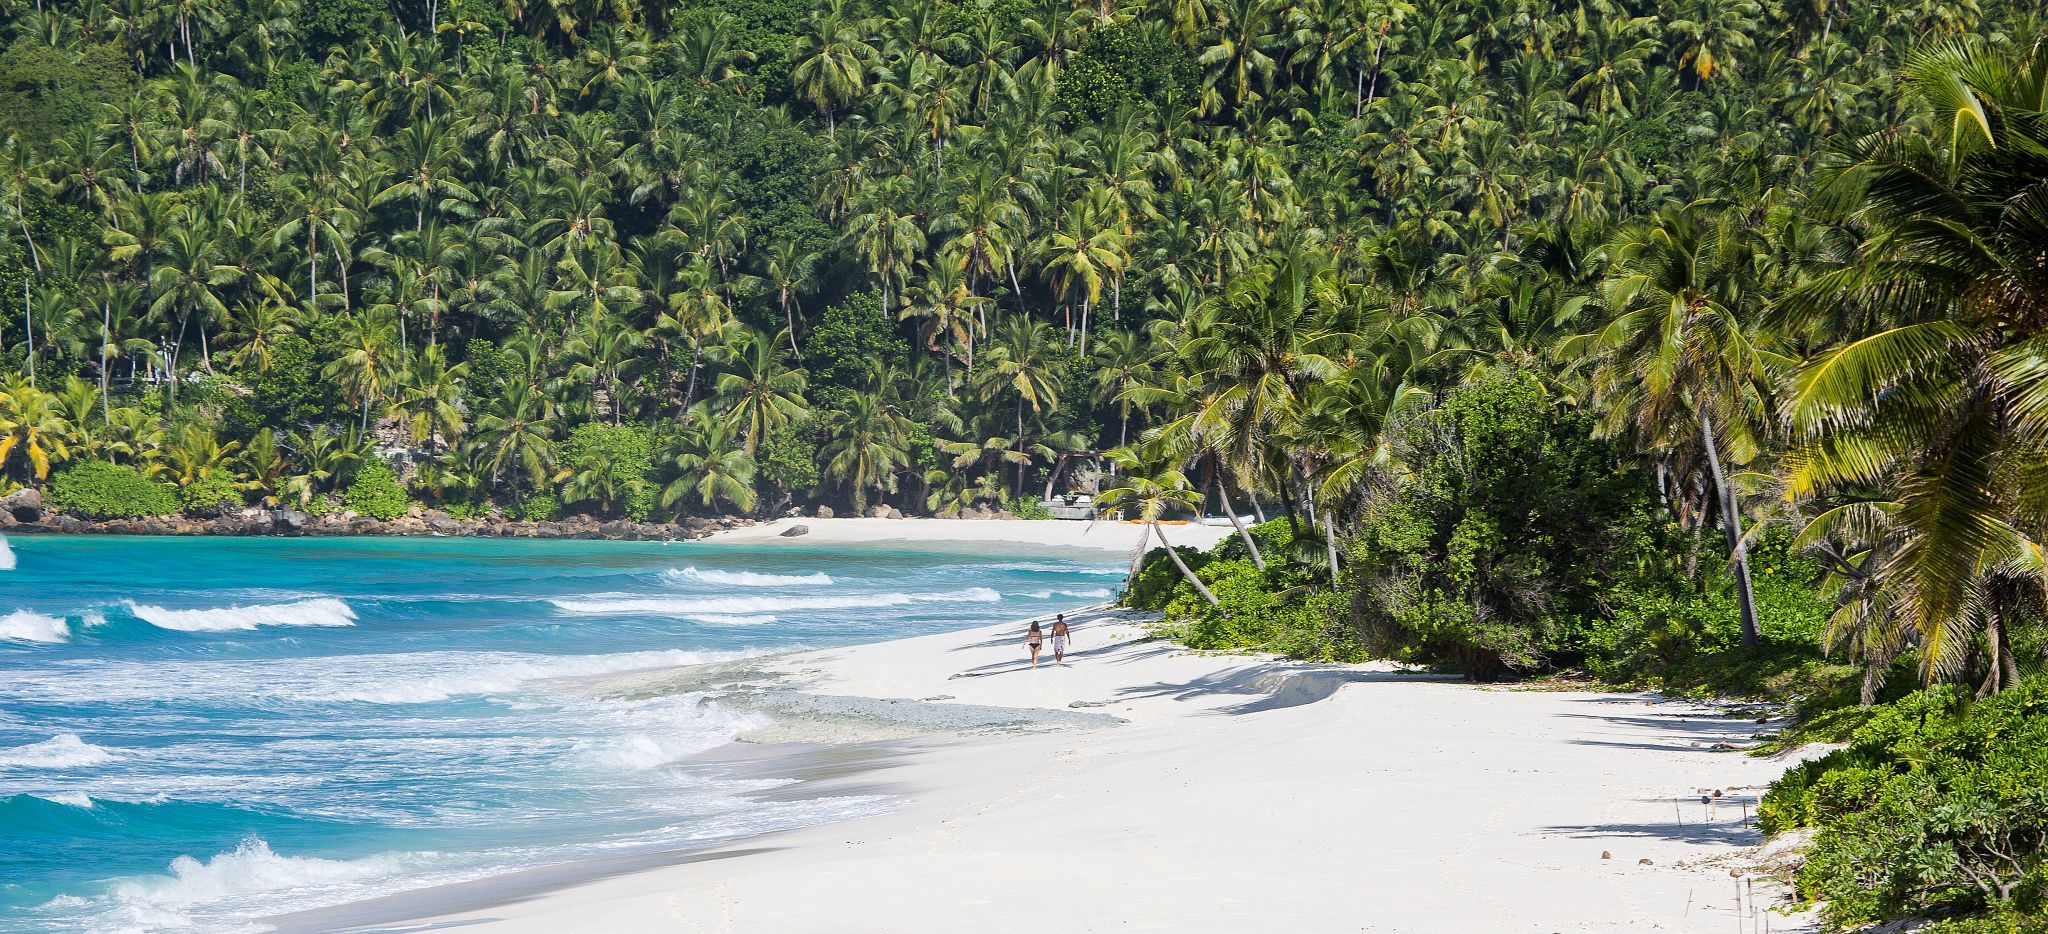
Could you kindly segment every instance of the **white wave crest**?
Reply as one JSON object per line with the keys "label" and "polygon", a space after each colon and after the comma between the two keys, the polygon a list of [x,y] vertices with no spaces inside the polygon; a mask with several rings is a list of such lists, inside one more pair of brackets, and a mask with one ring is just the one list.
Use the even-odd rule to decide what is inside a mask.
{"label": "white wave crest", "polygon": [[1022,595],[1036,599],[1052,599],[1056,597],[1065,597],[1081,599],[1100,599],[1112,596],[1112,592],[1104,587],[1085,590],[1047,590],[1028,592]]}
{"label": "white wave crest", "polygon": [[771,587],[776,586],[822,586],[834,583],[831,577],[821,572],[806,574],[779,574],[739,571],[706,570],[688,566],[683,568],[666,571],[663,576],[673,580],[741,586]]}
{"label": "white wave crest", "polygon": [[36,794],[31,796],[59,804],[86,809],[94,808],[94,802],[87,793],[73,791],[71,792],[56,792],[45,794]]}
{"label": "white wave crest", "polygon": [[0,535],[0,571],[16,569],[16,557],[5,535]]}
{"label": "white wave crest", "polygon": [[158,912],[179,910],[267,892],[333,886],[393,875],[406,869],[403,860],[388,855],[348,861],[276,855],[264,840],[251,838],[231,852],[219,854],[203,862],[188,856],[179,856],[169,866],[170,876],[145,877],[116,883],[110,891],[132,913],[148,916]]}
{"label": "white wave crest", "polygon": [[1093,575],[1124,577],[1128,570],[1115,567],[1067,565],[1061,564],[1020,562],[994,565],[994,569],[999,570],[1057,574]]}
{"label": "white wave crest", "polygon": [[596,614],[644,614],[695,617],[707,614],[735,615],[798,611],[889,607],[924,602],[997,602],[1001,594],[984,586],[955,591],[911,594],[898,592],[820,597],[743,597],[687,598],[626,596],[605,596],[577,599],[558,599],[549,601],[559,609],[573,613]]}
{"label": "white wave crest", "polygon": [[66,620],[25,610],[19,610],[0,618],[0,640],[19,642],[60,643],[68,641],[70,633]]}
{"label": "white wave crest", "polygon": [[94,766],[114,761],[118,757],[107,749],[85,742],[76,733],[62,733],[42,742],[21,746],[0,748],[0,767],[56,769]]}
{"label": "white wave crest", "polygon": [[778,617],[768,614],[700,614],[687,617],[692,620],[713,625],[747,626],[768,624],[777,621]]}
{"label": "white wave crest", "polygon": [[130,614],[160,628],[185,632],[214,632],[252,630],[264,626],[309,627],[345,627],[354,625],[355,613],[345,602],[331,598],[315,598],[288,603],[187,610],[176,610],[126,601]]}

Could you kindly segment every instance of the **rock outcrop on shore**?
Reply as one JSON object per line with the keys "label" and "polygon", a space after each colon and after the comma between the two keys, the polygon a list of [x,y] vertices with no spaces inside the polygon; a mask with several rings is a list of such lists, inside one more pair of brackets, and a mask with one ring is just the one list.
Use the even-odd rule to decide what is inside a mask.
{"label": "rock outcrop on shore", "polygon": [[598,520],[585,515],[546,521],[527,521],[489,517],[455,518],[438,510],[414,510],[414,514],[385,521],[344,511],[317,516],[297,510],[249,508],[210,518],[181,516],[135,519],[89,520],[42,510],[38,501],[36,509],[0,509],[0,530],[17,533],[258,536],[337,536],[341,535],[462,536],[512,538],[674,541],[704,538],[716,531],[754,525],[754,519],[729,517],[691,517],[675,523]]}

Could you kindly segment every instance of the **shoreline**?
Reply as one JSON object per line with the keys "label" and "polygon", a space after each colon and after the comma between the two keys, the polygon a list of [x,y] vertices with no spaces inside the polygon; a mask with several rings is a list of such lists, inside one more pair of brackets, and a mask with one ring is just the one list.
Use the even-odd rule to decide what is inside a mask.
{"label": "shoreline", "polygon": [[[793,703],[825,711],[801,730],[760,737],[842,750],[887,743],[885,761],[831,771],[823,788],[795,786],[794,795],[830,794],[832,781],[898,798],[887,812],[717,844],[650,866],[566,866],[461,892],[431,889],[266,921],[289,930],[360,930],[394,923],[507,931],[994,930],[1449,931],[1725,931],[1732,918],[1781,897],[1783,887],[1749,872],[1747,852],[1762,840],[1740,814],[1791,761],[1740,756],[1757,725],[1695,702],[1612,692],[1530,692],[1477,687],[1384,665],[1331,665],[1191,652],[1157,638],[1129,615],[1080,612],[1069,665],[1032,670],[1021,660],[1021,621],[848,647],[749,659],[744,666],[661,669],[594,678],[576,687],[608,696],[651,696],[715,685],[787,714]],[[1116,721],[1041,728],[990,718],[991,709],[1105,716]]]}
{"label": "shoreline", "polygon": [[[600,520],[580,515],[559,520],[533,521],[490,517],[454,518],[437,510],[419,510],[398,519],[380,520],[344,512],[316,516],[298,511],[249,508],[219,517],[86,520],[62,514],[39,512],[33,521],[22,521],[11,511],[0,509],[0,536],[17,534],[258,537],[461,537],[553,540],[690,541],[759,544],[862,544],[880,542],[951,544],[1015,544],[1119,551],[1127,557],[1147,533],[1141,524],[1106,520],[1028,520],[1009,518],[788,518],[765,521],[747,517],[693,517],[670,523]],[[1187,524],[1169,528],[1173,544],[1207,548],[1234,532],[1228,527]],[[787,534],[797,526],[805,532]]]}

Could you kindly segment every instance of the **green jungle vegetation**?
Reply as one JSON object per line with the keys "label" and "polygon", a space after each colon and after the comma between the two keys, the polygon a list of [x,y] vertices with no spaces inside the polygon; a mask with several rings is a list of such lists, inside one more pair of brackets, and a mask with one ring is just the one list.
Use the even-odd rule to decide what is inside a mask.
{"label": "green jungle vegetation", "polygon": [[0,490],[36,486],[53,508],[87,518],[217,514],[255,504],[393,517],[418,504],[459,516],[659,518],[811,508],[1033,514],[1070,473],[1100,464],[1105,513],[1149,524],[1202,511],[1255,517],[1212,553],[1163,547],[1136,557],[1128,596],[1198,648],[1264,648],[1310,659],[1398,658],[1490,679],[1573,669],[1619,684],[1796,700],[1805,732],[1851,746],[1786,776],[1764,819],[1817,835],[1799,883],[1837,925],[1924,914],[1957,931],[2036,930],[2043,912],[2048,470],[2048,17],[2038,3],[1967,0],[1169,0],[0,0]]}

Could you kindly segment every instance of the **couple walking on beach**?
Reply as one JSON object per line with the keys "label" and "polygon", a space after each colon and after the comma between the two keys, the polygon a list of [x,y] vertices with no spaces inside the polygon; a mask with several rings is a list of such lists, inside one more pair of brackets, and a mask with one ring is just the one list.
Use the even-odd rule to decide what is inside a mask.
{"label": "couple walking on beach", "polygon": [[[1058,614],[1051,630],[1052,647],[1056,663],[1062,663],[1065,651],[1070,635],[1069,628],[1064,618],[1064,614]],[[1026,641],[1030,655],[1032,668],[1037,667],[1045,634],[1038,621],[1034,620],[1030,625]]]}

